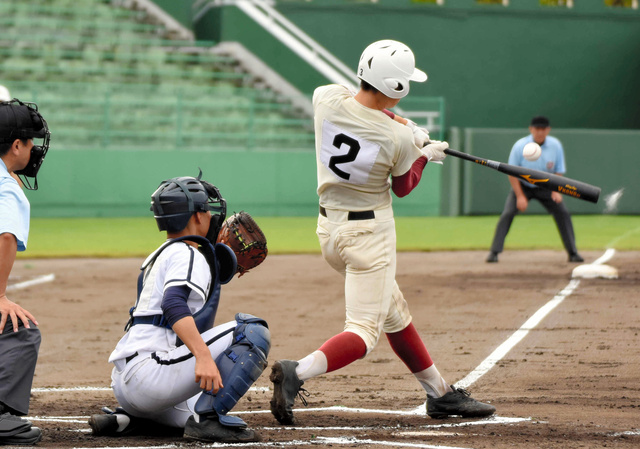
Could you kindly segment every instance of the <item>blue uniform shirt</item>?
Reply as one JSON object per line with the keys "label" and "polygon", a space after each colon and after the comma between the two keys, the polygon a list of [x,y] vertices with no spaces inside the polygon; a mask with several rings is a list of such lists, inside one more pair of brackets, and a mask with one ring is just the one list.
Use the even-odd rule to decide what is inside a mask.
{"label": "blue uniform shirt", "polygon": [[17,243],[17,251],[26,251],[29,230],[30,208],[30,204],[22,189],[16,180],[10,175],[4,162],[0,158],[0,234],[5,233],[11,233],[16,237]]}
{"label": "blue uniform shirt", "polygon": [[[556,138],[548,135],[541,147],[542,152],[540,157],[535,161],[529,161],[524,158],[523,153],[524,146],[528,143],[534,142],[532,134],[518,140],[513,146],[509,157],[508,164],[550,173],[564,174],[566,170],[565,166],[564,151],[561,142]],[[529,187],[538,187],[522,180],[519,181]]]}

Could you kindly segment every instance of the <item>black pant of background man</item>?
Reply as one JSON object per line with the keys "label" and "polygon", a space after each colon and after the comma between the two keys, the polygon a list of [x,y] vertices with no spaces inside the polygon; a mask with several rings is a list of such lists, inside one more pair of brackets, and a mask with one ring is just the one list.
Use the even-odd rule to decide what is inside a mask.
{"label": "black pant of background man", "polygon": [[[569,256],[569,262],[584,262],[583,258],[578,254],[575,243],[575,239],[571,217],[570,213],[563,202],[557,203],[551,197],[551,191],[535,187],[531,187],[521,184],[522,190],[528,200],[534,199],[538,200],[549,213],[553,215],[564,246]],[[499,253],[503,251],[505,238],[508,233],[515,215],[519,212],[517,208],[517,202],[515,193],[512,189],[506,200],[504,208],[497,225],[489,256],[488,255],[487,262],[497,262]]]}
{"label": "black pant of background man", "polygon": [[15,333],[12,322],[9,318],[0,337],[0,445],[32,445],[41,440],[41,430],[37,427],[33,427],[31,421],[18,417],[28,414],[32,386],[41,338],[40,331],[34,323],[30,323],[31,328],[25,328],[20,320],[18,329]]}

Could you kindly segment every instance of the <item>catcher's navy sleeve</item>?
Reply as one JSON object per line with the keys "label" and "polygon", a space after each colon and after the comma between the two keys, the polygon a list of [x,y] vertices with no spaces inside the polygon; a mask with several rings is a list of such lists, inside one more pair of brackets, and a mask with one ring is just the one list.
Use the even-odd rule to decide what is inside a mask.
{"label": "catcher's navy sleeve", "polygon": [[185,285],[180,286],[175,286],[167,288],[164,294],[161,306],[164,316],[171,327],[178,321],[184,317],[193,315],[187,305],[187,300],[191,291],[191,288]]}

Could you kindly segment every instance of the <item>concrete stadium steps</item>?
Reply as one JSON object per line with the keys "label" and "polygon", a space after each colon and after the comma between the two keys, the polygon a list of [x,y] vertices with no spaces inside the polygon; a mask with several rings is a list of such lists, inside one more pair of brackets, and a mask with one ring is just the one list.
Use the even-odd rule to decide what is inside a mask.
{"label": "concrete stadium steps", "polygon": [[48,120],[53,133],[52,148],[91,148],[100,149],[143,148],[165,150],[184,148],[230,149],[281,148],[313,150],[313,131],[310,117],[300,117],[300,111],[269,89],[250,87],[257,81],[242,69],[233,57],[217,55],[212,50],[213,42],[167,39],[167,31],[144,11],[133,11],[116,6],[108,0],[8,0],[0,3],[0,82],[6,85],[15,97],[28,101],[36,101]]}
{"label": "concrete stadium steps", "polygon": [[267,91],[223,85],[200,89],[194,86],[182,88],[173,85],[68,83],[21,83],[9,84],[11,91],[25,93],[19,97],[36,101],[45,115],[52,130],[52,149],[114,149],[131,148],[157,150],[170,150],[179,148],[224,149],[285,148],[313,150],[313,133],[311,119],[286,118],[291,112],[291,104],[277,102]]}

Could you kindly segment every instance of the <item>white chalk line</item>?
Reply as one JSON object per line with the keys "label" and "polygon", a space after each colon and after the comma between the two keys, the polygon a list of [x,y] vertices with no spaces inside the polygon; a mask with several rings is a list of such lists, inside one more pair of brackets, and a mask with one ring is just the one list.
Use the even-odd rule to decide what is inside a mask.
{"label": "white chalk line", "polygon": [[460,387],[466,388],[475,382],[490,370],[516,345],[533,329],[556,307],[579,286],[580,280],[574,279],[559,293],[542,307],[532,316],[513,334],[497,348],[476,368],[464,378],[455,384]]}
{"label": "white chalk line", "polygon": [[599,265],[604,264],[610,260],[611,259],[612,259],[615,254],[615,249],[611,248],[608,248],[602,256],[592,263],[594,265]]}
{"label": "white chalk line", "polygon": [[634,431],[616,432],[609,435],[610,436],[614,437],[627,436],[640,436],[640,430],[632,430]]}
{"label": "white chalk line", "polygon": [[611,248],[615,247],[617,243],[621,241],[635,233],[639,232],[640,230],[640,226],[634,229],[630,230],[623,234],[615,238],[607,245],[606,246],[607,248]]}
{"label": "white chalk line", "polygon": [[[571,295],[580,284],[580,280],[572,279],[564,289],[542,307],[532,316],[513,334],[497,348],[477,367],[463,379],[455,384],[461,387],[466,388],[474,383],[496,365],[515,346],[533,329],[554,309],[570,295]],[[603,264],[609,261],[615,254],[615,248],[609,247],[602,256],[592,263],[595,264]],[[640,227],[633,231],[631,232],[639,231]]]}
{"label": "white chalk line", "polygon": [[58,392],[72,392],[76,391],[87,392],[112,391],[111,387],[88,387],[90,386],[85,387],[79,386],[81,387],[50,387],[32,388],[31,393],[40,393],[47,392],[45,393]]}
{"label": "white chalk line", "polygon": [[323,441],[327,444],[339,444],[343,445],[364,444],[382,446],[388,446],[396,448],[404,448],[402,447],[411,448],[434,449],[467,449],[462,447],[452,446],[435,445],[431,444],[415,443],[392,441],[384,441],[368,439],[361,439],[354,437],[317,437],[317,440]]}
{"label": "white chalk line", "polygon": [[[428,424],[412,427],[420,429],[437,429],[476,426],[482,426],[500,424],[514,424],[524,422],[532,421],[532,418],[525,418],[503,417],[493,415],[488,418],[465,422],[449,423]],[[398,430],[398,426],[381,426],[374,425],[370,426],[334,426],[330,427],[322,426],[309,426],[299,427],[293,426],[261,427],[261,429],[270,430],[286,431],[313,430],[319,431],[326,430],[339,431],[380,429],[381,430]],[[34,416],[27,419],[34,421],[49,422],[87,423],[89,416]],[[252,413],[250,412],[232,412],[229,414]],[[327,409],[318,409],[318,411],[327,411]]]}
{"label": "white chalk line", "polygon": [[9,291],[17,290],[27,288],[32,286],[49,282],[53,281],[55,278],[55,276],[52,272],[51,274],[43,275],[27,281],[25,281],[7,286],[6,290]]}

